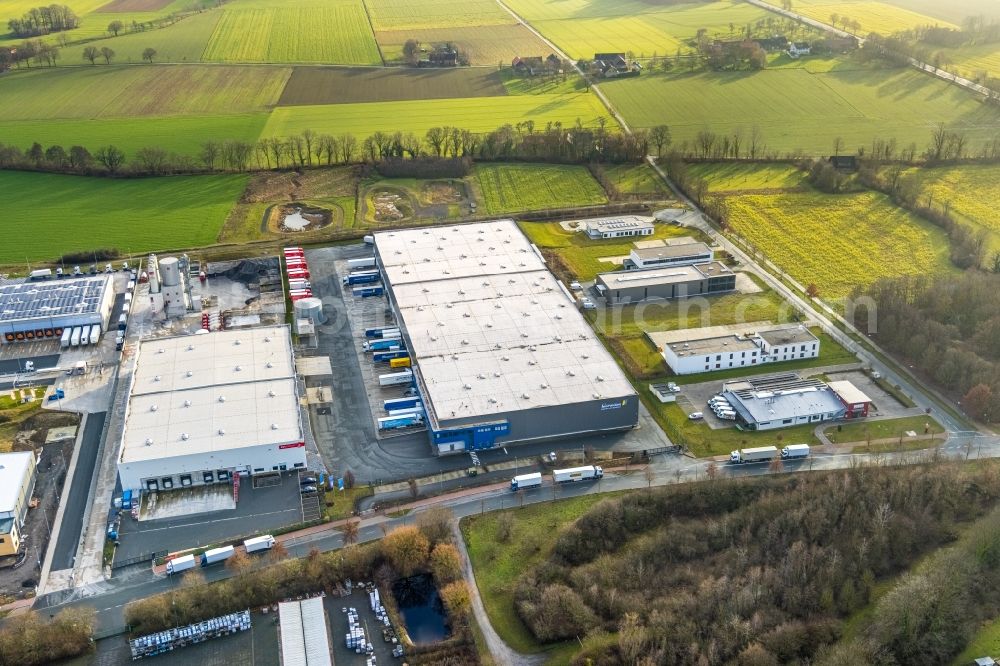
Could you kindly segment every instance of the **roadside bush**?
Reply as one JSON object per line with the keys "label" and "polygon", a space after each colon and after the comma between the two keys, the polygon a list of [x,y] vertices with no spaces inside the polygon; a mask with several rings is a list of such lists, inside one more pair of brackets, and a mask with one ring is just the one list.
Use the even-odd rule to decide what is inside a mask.
{"label": "roadside bush", "polygon": [[92,608],[71,608],[58,612],[54,618],[46,620],[34,611],[8,618],[0,630],[0,664],[17,664],[21,666],[33,666],[37,664],[46,664],[87,653],[93,650],[91,638],[94,628],[96,613]]}
{"label": "roadside bush", "polygon": [[556,584],[539,589],[535,587],[532,594],[520,600],[517,607],[520,616],[528,624],[539,639],[545,641],[554,641],[582,636],[598,622],[595,615],[576,592],[566,585]]}
{"label": "roadside bush", "polygon": [[88,264],[97,262],[110,260],[120,256],[120,251],[116,248],[100,248],[91,251],[83,252],[73,252],[65,254],[57,259],[57,263],[68,264],[72,265],[79,264]]}
{"label": "roadside bush", "polygon": [[389,533],[381,542],[382,552],[393,568],[403,577],[408,577],[425,567],[430,549],[430,543],[426,536],[415,526],[405,526],[396,529]]}

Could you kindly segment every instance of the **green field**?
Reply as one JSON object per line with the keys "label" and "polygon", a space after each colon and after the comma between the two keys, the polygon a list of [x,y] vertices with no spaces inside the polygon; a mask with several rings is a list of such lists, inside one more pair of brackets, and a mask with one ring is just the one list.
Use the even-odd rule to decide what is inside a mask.
{"label": "green field", "polygon": [[[378,49],[362,3],[337,1],[327,6],[241,8],[241,3],[235,2],[232,8],[226,7],[207,45],[203,58],[208,61],[294,63],[307,62],[364,65],[382,64]],[[331,35],[331,26],[336,26],[336,33]]]}
{"label": "green field", "polygon": [[983,15],[989,18],[1000,18],[1000,6],[993,0],[950,0],[946,3],[939,0],[886,0],[887,3],[921,14],[959,25],[966,17]]}
{"label": "green field", "polygon": [[[226,115],[268,110],[276,103],[291,72],[291,68],[271,67],[204,67],[192,65],[170,66],[100,66],[76,68],[36,69],[16,73],[0,79],[0,117],[6,121],[21,120],[123,118],[144,116],[201,115]],[[48,91],[44,96],[38,94],[41,89]]]}
{"label": "green field", "polygon": [[670,190],[662,180],[648,164],[632,165],[611,165],[605,168],[605,172],[608,178],[622,194],[654,195],[658,196],[671,195]]}
{"label": "green field", "polygon": [[[72,44],[61,50],[60,61],[65,64],[85,64],[82,54],[85,47],[92,46],[99,49],[107,47],[115,51],[114,64],[143,63],[142,54],[147,47],[157,50],[156,62],[188,63],[199,62],[221,16],[221,11],[205,11],[187,17],[167,27],[141,32],[128,33],[119,36]],[[91,20],[98,21],[105,27],[109,21],[99,16]],[[97,61],[103,64],[103,60]]]}
{"label": "green field", "polygon": [[725,38],[733,36],[746,25],[768,17],[768,12],[747,3],[728,0],[665,5],[638,0],[510,0],[507,4],[534,27],[574,58],[592,58],[596,52],[631,52],[636,56],[673,55],[684,42],[694,38],[699,29],[706,29],[709,35]]}
{"label": "green field", "polygon": [[403,46],[408,39],[415,39],[427,48],[436,44],[450,43],[460,52],[467,54],[471,65],[496,65],[500,62],[507,64],[516,56],[548,54],[552,50],[524,25],[514,24],[498,24],[460,27],[412,28],[376,31],[375,35],[387,63],[404,61]]}
{"label": "green field", "polygon": [[929,142],[933,128],[940,123],[964,133],[972,150],[993,137],[1000,115],[1000,110],[985,105],[963,90],[916,71],[905,69],[849,69],[851,63],[845,62],[829,71],[813,72],[804,67],[773,69],[756,72],[703,72],[692,74],[646,75],[633,79],[604,82],[601,87],[632,127],[650,127],[667,122],[672,129],[674,145],[694,149],[697,134],[707,130],[721,135],[742,131],[745,147],[752,127],[759,128],[764,152],[791,152],[801,149],[807,154],[821,155],[831,153],[834,138],[840,137],[849,153],[861,146],[869,146],[873,138],[894,139],[902,146],[914,142],[921,151]]}
{"label": "green field", "polygon": [[238,175],[173,177],[123,180],[15,172],[0,172],[0,190],[5,193],[5,219],[10,229],[18,228],[19,233],[8,233],[0,249],[0,264],[19,264],[26,261],[53,261],[66,252],[92,249],[96,247],[116,247],[123,253],[140,253],[153,250],[204,246],[214,243],[228,212],[246,185],[247,177]]}
{"label": "green field", "polygon": [[361,139],[377,131],[392,133],[396,131],[413,132],[421,138],[431,127],[451,126],[476,132],[489,132],[504,124],[532,120],[539,126],[558,121],[569,127],[579,118],[584,125],[595,126],[599,118],[608,116],[594,95],[583,93],[574,95],[532,95],[370,103],[284,107],[276,108],[270,116],[262,135],[283,137],[301,133],[306,129],[337,135],[350,133]]}
{"label": "green field", "polygon": [[27,149],[35,141],[46,147],[55,144],[64,146],[83,145],[93,152],[99,147],[111,144],[116,145],[130,155],[141,147],[159,147],[178,154],[192,156],[199,154],[204,143],[210,141],[234,140],[255,141],[268,118],[267,113],[223,116],[195,117],[133,118],[109,120],[62,120],[0,121],[0,135],[3,141]]}
{"label": "green field", "polygon": [[[888,35],[893,33],[929,25],[938,25],[944,27],[956,27],[949,22],[899,6],[904,3],[880,2],[873,0],[845,0],[838,2],[832,2],[828,0],[794,0],[793,11],[808,17],[832,25],[831,17],[835,14],[839,17],[846,17],[858,21],[860,28],[856,34],[866,35],[872,32]],[[781,3],[777,0],[765,0],[779,7]],[[839,21],[836,27],[844,28]]]}
{"label": "green field", "polygon": [[485,211],[491,215],[556,208],[592,205],[606,203],[607,199],[602,189],[583,166],[548,165],[481,164],[476,166],[475,175]]}
{"label": "green field", "polygon": [[[749,175],[751,188],[725,192],[730,212],[730,228],[803,285],[816,284],[822,297],[844,297],[856,286],[869,284],[882,277],[928,274],[953,270],[949,262],[949,242],[943,231],[895,206],[884,195],[870,191],[828,195],[810,190],[792,191],[788,189],[798,172],[791,166],[785,167],[787,173],[782,177],[773,165],[766,172],[766,179],[780,187],[772,191],[761,187],[759,180]],[[707,179],[711,190],[731,188],[742,169],[752,175],[757,166],[720,165],[722,188],[714,184],[714,165],[695,166],[692,172]],[[801,188],[807,187],[799,174]]]}
{"label": "green field", "polygon": [[515,24],[515,19],[494,0],[368,0],[367,7],[375,30],[411,30],[429,28],[456,28],[491,25]]}

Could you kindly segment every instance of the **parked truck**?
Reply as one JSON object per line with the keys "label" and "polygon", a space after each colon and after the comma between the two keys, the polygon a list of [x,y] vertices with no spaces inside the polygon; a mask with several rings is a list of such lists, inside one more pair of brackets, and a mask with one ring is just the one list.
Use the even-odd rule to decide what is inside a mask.
{"label": "parked truck", "polygon": [[52,277],[53,273],[51,269],[46,268],[42,269],[32,270],[29,276],[29,280],[34,281],[38,281],[50,279]]}
{"label": "parked truck", "polygon": [[373,286],[371,287],[358,287],[354,288],[353,293],[354,296],[364,298],[368,297],[381,296],[384,294],[384,288],[381,286]]}
{"label": "parked truck", "polygon": [[405,397],[403,398],[391,399],[383,401],[383,407],[387,412],[392,410],[405,409],[417,407],[422,405],[422,400],[418,397]]}
{"label": "parked truck", "polygon": [[363,342],[363,346],[366,351],[391,351],[403,349],[404,345],[400,339],[396,338],[392,338],[388,339],[377,339]]}
{"label": "parked truck", "polygon": [[235,554],[235,550],[233,546],[230,545],[205,551],[202,555],[201,560],[201,566],[204,567],[219,562],[223,561]]}
{"label": "parked truck", "polygon": [[781,457],[785,459],[799,459],[808,457],[810,453],[810,448],[808,444],[794,444],[784,447],[781,451]]}
{"label": "parked truck", "polygon": [[388,416],[409,416],[418,414],[423,415],[424,413],[424,409],[421,404],[418,406],[388,410]]}
{"label": "parked truck", "polygon": [[765,447],[754,447],[731,451],[730,462],[735,464],[770,461],[776,458],[780,455],[778,449],[774,446],[769,446]]}
{"label": "parked truck", "polygon": [[373,363],[388,363],[394,359],[405,358],[409,358],[409,352],[405,350],[395,350],[393,351],[382,351],[373,353],[372,357]]}
{"label": "parked truck", "polygon": [[353,273],[343,278],[342,281],[344,285],[350,285],[372,283],[380,281],[380,274],[376,271],[368,271],[364,272]]}
{"label": "parked truck", "polygon": [[261,536],[245,540],[243,544],[247,554],[271,549],[275,544],[275,538],[271,535],[263,535]]}
{"label": "parked truck", "polygon": [[411,360],[409,356],[399,357],[390,359],[389,363],[391,368],[407,368],[411,366]]}
{"label": "parked truck", "polygon": [[380,328],[371,328],[365,330],[365,337],[371,339],[380,339],[393,337],[393,333],[397,339],[401,330],[397,327],[382,327]]}
{"label": "parked truck", "polygon": [[71,346],[76,347],[80,345],[82,331],[81,327],[73,327],[71,335]]}
{"label": "parked truck", "polygon": [[511,490],[516,491],[536,487],[540,487],[542,484],[542,477],[541,473],[533,473],[529,474],[517,475],[511,479]]}
{"label": "parked truck", "polygon": [[175,558],[169,561],[166,566],[166,571],[167,575],[172,575],[195,567],[196,563],[195,557],[193,554],[190,554]]}
{"label": "parked truck", "polygon": [[90,344],[90,326],[85,325],[80,328],[81,332],[80,340],[79,344],[82,346],[86,346]]}
{"label": "parked truck", "polygon": [[95,324],[90,327],[90,344],[98,344],[100,338],[101,332],[100,325]]}
{"label": "parked truck", "polygon": [[603,469],[599,466],[582,466],[578,467],[559,470],[553,470],[553,480],[557,483],[561,483],[590,480],[600,480],[603,476]]}
{"label": "parked truck", "polygon": [[72,328],[64,328],[62,333],[61,340],[61,347],[66,348],[70,346],[71,342],[72,332]]}
{"label": "parked truck", "polygon": [[413,379],[413,374],[411,370],[406,370],[399,372],[379,375],[379,382],[380,386],[391,386],[411,383]]}
{"label": "parked truck", "polygon": [[362,258],[348,259],[348,265],[349,269],[353,270],[365,268],[372,268],[376,267],[376,260],[374,256],[371,256]]}
{"label": "parked truck", "polygon": [[378,419],[378,426],[379,430],[388,430],[397,429],[421,425],[423,424],[424,418],[422,414],[414,414],[410,415],[382,417]]}

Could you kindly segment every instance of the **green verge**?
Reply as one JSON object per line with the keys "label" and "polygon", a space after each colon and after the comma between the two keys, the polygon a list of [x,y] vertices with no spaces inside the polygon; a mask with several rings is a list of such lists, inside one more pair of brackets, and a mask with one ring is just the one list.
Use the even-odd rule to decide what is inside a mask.
{"label": "green verge", "polygon": [[[824,434],[829,438],[831,442],[839,444],[846,443],[866,442],[869,437],[873,440],[892,438],[899,438],[902,432],[913,431],[918,434],[918,438],[924,435],[924,427],[928,427],[928,434],[938,434],[944,432],[943,427],[934,419],[927,415],[878,420],[864,420],[832,426],[824,430]],[[925,441],[921,441],[921,449],[930,445]],[[868,446],[862,446],[858,449],[866,451]]]}
{"label": "green verge", "polygon": [[[462,519],[461,528],[475,574],[477,585],[492,626],[504,641],[518,652],[535,653],[552,650],[562,653],[567,645],[571,647],[576,643],[562,643],[543,645],[537,642],[517,615],[514,605],[514,593],[517,580],[522,572],[540,563],[550,554],[560,529],[577,518],[598,502],[617,493],[586,495],[557,501],[531,505],[520,508],[471,516]],[[497,539],[498,522],[501,515],[509,515],[513,517],[510,538],[503,542]]]}

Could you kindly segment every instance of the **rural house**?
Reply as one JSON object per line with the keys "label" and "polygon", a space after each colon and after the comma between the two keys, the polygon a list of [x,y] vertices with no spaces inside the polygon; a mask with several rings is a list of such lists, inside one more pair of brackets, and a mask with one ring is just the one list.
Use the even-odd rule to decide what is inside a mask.
{"label": "rural house", "polygon": [[794,59],[804,55],[810,55],[811,51],[811,45],[807,42],[793,42],[788,48],[787,54]]}
{"label": "rural house", "polygon": [[627,59],[625,53],[596,53],[591,65],[591,69],[605,78],[612,78],[624,76],[637,76],[641,70],[641,66],[635,62],[630,63]]}
{"label": "rural house", "polygon": [[789,45],[788,39],[783,36],[780,35],[776,36],[764,38],[759,38],[752,40],[754,42],[764,50],[770,52],[776,52],[785,50]]}
{"label": "rural house", "polygon": [[450,45],[445,45],[437,48],[429,54],[427,60],[422,60],[418,62],[418,67],[456,67],[458,64],[458,52]]}
{"label": "rural house", "polygon": [[542,72],[545,66],[545,62],[541,56],[530,56],[526,57],[515,57],[512,61],[512,67],[517,73],[532,76]]}
{"label": "rural house", "polygon": [[545,60],[547,68],[554,72],[562,71],[562,61],[559,57],[554,54],[549,53]]}

